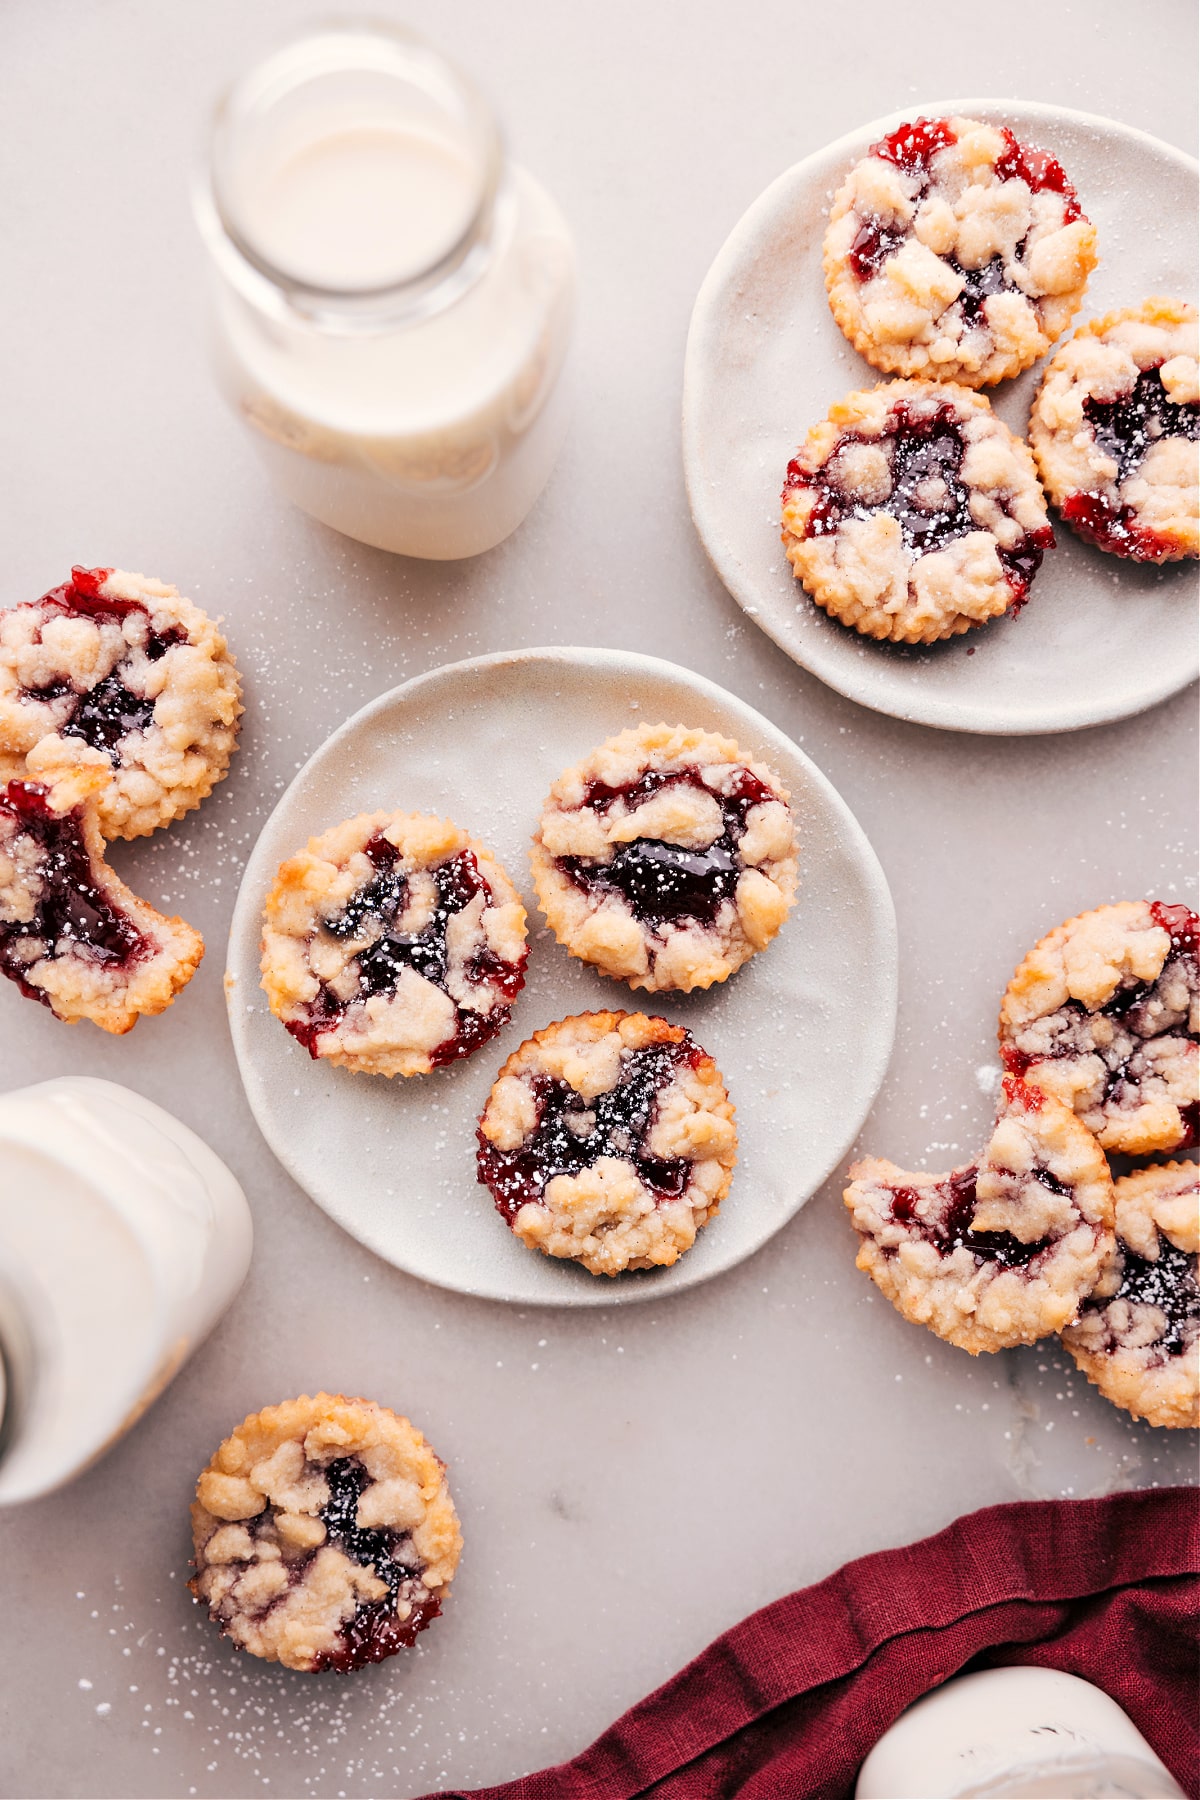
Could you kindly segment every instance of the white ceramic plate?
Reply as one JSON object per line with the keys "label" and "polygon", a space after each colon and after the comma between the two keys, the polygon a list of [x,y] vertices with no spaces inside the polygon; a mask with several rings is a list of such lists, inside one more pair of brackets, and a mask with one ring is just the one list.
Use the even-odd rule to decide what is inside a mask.
{"label": "white ceramic plate", "polygon": [[[512,1302],[599,1306],[660,1296],[710,1278],[756,1250],[799,1208],[841,1160],[860,1128],[885,1074],[896,1019],[897,957],[894,913],[884,875],[859,825],[826,779],[789,739],[751,708],[697,675],[650,657],[592,649],[537,649],[475,659],[431,672],[378,699],[341,727],[302,769],[270,817],[247,865],[232,923],[226,986],[234,1047],[249,1103],[268,1143],[295,1180],[345,1229],[392,1264],[444,1287]],[[270,1014],[258,983],[261,908],[277,867],[313,834],[358,811],[399,807],[450,816],[498,852],[530,910],[532,951],[527,981],[506,1032],[471,1058],[427,1077],[405,1080],[363,1076],[313,1061]],[[579,964],[558,947],[535,912],[526,850],[548,789],[560,770],[630,723],[665,720],[722,731],[778,769],[791,794],[801,840],[801,897],[777,941],[725,984],[701,996],[641,996]],[[532,1032],[565,1015],[607,1007],[652,1010],[689,1027],[718,1061],[738,1110],[739,1165],[722,1211],[673,1269],[607,1279],[526,1249],[508,1230],[475,1177],[475,1123],[500,1063]]]}
{"label": "white ceramic plate", "polygon": [[[804,434],[842,395],[884,379],[847,343],[828,310],[820,253],[831,194],[871,143],[909,117],[959,114],[1002,123],[1061,159],[1098,231],[1100,259],[1077,322],[1157,293],[1196,300],[1196,163],[1179,150],[1124,125],[1079,112],[1018,101],[958,100],[920,103],[870,123],[789,169],[758,198],[728,238],[703,283],[694,309],[685,359],[683,440],[685,470],[693,516],[708,555],[731,594],[786,652],[833,688],[874,710],[933,726],[1001,735],[1071,730],[1141,712],[1196,678],[1195,563],[1143,569],[1104,555],[1057,526],[1058,547],[1043,563],[1026,610],[939,645],[913,648],[878,644],[836,623],[812,603],[791,574],[779,540],[779,496],[787,463]],[[1042,364],[987,394],[1009,427],[1023,436]]]}

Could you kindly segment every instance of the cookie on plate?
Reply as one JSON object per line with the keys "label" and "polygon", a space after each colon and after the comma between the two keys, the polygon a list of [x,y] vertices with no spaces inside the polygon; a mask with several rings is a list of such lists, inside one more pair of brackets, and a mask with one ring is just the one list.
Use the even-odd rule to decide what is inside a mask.
{"label": "cookie on plate", "polygon": [[642,1014],[599,1012],[570,1017],[534,1034],[508,1059],[493,1086],[480,1121],[478,1171],[501,1214],[522,1242],[553,1257],[576,1260],[596,1276],[669,1265],[688,1249],[728,1192],[736,1157],[734,1114],[719,1068],[685,1029]]}
{"label": "cookie on plate", "polygon": [[400,811],[359,815],[311,839],[306,849],[282,864],[266,902],[261,969],[271,1009],[312,1056],[355,1071],[394,1076],[423,1074],[473,1053],[506,1025],[527,964],[526,913],[515,888],[493,854],[450,821]]}
{"label": "cookie on plate", "polygon": [[407,1648],[440,1612],[461,1554],[462,1538],[442,1463],[409,1420],[371,1401],[318,1392],[252,1414],[221,1444],[199,1479],[192,1514],[195,1574],[188,1586],[226,1636],[253,1655],[301,1671],[354,1670]]}
{"label": "cookie on plate", "polygon": [[1179,1162],[1147,1167],[1115,1183],[1116,1245],[1076,1322],[1062,1331],[1062,1340],[1083,1372],[1111,1402],[1156,1426],[1200,1427],[1200,1285],[1196,1271],[1200,1246],[1200,1171],[1194,1163]]}
{"label": "cookie on plate", "polygon": [[788,468],[783,491],[783,542],[794,573],[821,608],[864,635],[897,642],[928,643],[959,634],[1022,604],[1053,536],[1031,454],[992,411],[986,398],[951,383],[901,380],[849,395],[812,429]]}
{"label": "cookie on plate", "polygon": [[27,758],[29,779],[0,781],[0,971],[66,1022],[88,1019],[110,1034],[126,1034],[141,1016],[161,1013],[190,980],[204,954],[203,938],[179,918],[166,918],[130,891],[105,861],[98,809],[112,776],[101,768],[61,766],[61,745],[48,740]]}
{"label": "cookie on plate", "polygon": [[1030,440],[1050,499],[1076,533],[1112,555],[1140,562],[1158,563],[1200,556],[1200,394],[1197,309],[1169,298],[1151,297],[1140,307],[1114,311],[1082,327],[1048,364],[1030,415]]}
{"label": "cookie on plate", "polygon": [[872,1159],[853,1164],[844,1198],[861,1241],[857,1261],[902,1315],[973,1354],[1036,1341],[1068,1324],[1095,1283],[1112,1244],[1113,1188],[1106,1161],[1094,1138],[1065,1106],[1014,1077],[1004,1079],[1002,1105],[990,1140],[979,1161],[944,1176],[907,1172],[888,1161]]}
{"label": "cookie on plate", "polygon": [[1072,1107],[1107,1152],[1135,1155],[1174,1150],[1195,1144],[1200,1136],[1198,1061],[1200,1054],[1200,918],[1183,904],[1133,901],[1107,905],[1068,920],[1044,937],[1020,964],[1006,990],[1000,1014],[999,1041],[1004,1066]]}
{"label": "cookie on plate", "polygon": [[136,838],[193,810],[227,771],[236,742],[241,703],[238,671],[214,622],[171,586],[119,570],[74,568],[69,580],[37,600],[0,613],[0,757],[9,776],[23,774],[18,759],[49,738],[63,749],[59,760],[108,769],[114,777],[99,798],[99,823],[105,838]]}
{"label": "cookie on plate", "polygon": [[824,270],[830,305],[837,322],[856,349],[884,373],[957,381],[973,388],[990,385],[1030,367],[1064,331],[1081,304],[1089,275],[1097,261],[1095,228],[1081,211],[1076,192],[1057,159],[1018,140],[1009,129],[958,117],[907,122],[877,143],[851,171],[834,197],[824,244]]}
{"label": "cookie on plate", "polygon": [[735,742],[706,731],[662,724],[628,729],[597,748],[554,782],[530,853],[539,903],[560,945],[606,974],[648,991],[691,990],[723,981],[775,937],[794,901],[797,881],[796,834],[785,787],[769,766],[746,757]]}

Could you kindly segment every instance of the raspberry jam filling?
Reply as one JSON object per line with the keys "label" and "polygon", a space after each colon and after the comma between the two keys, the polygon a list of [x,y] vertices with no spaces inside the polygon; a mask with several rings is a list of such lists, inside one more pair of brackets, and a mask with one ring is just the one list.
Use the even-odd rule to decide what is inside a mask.
{"label": "raspberry jam filling", "polygon": [[[1096,1303],[1095,1309],[1103,1312],[1118,1300],[1154,1306],[1162,1312],[1164,1320],[1163,1334],[1149,1347],[1161,1358],[1181,1353],[1200,1332],[1200,1287],[1197,1280],[1197,1257],[1180,1249],[1160,1232],[1157,1258],[1151,1262],[1122,1245],[1123,1272],[1120,1286],[1116,1294]],[[1119,1348],[1121,1333],[1111,1332],[1115,1348]]]}
{"label": "raspberry jam filling", "polygon": [[[153,720],[155,700],[130,692],[115,669],[90,689],[80,692],[63,678],[31,692],[40,701],[53,701],[69,695],[76,701],[66,721],[59,726],[60,735],[77,739],[121,762],[120,745],[128,734],[146,732]],[[113,571],[74,567],[69,581],[46,593],[35,605],[98,620],[110,618],[120,621],[136,613],[150,619],[149,609],[140,601],[106,597],[99,591]],[[141,650],[149,661],[159,661],[172,645],[186,641],[187,633],[180,625],[161,632],[149,631]]]}
{"label": "raspberry jam filling", "polygon": [[[1183,904],[1155,902],[1149,907],[1154,923],[1167,932],[1172,945],[1159,975],[1153,983],[1133,981],[1122,984],[1098,1013],[1117,1024],[1121,1034],[1098,1048],[1088,1024],[1094,1015],[1077,1000],[1067,1000],[1057,1012],[1065,1024],[1053,1043],[1035,1057],[1014,1044],[1001,1045],[1001,1058],[1008,1073],[1021,1076],[1038,1063],[1094,1054],[1100,1056],[1106,1071],[1102,1104],[1130,1099],[1136,1104],[1139,1077],[1131,1068],[1147,1043],[1166,1033],[1194,1038],[1186,1018],[1163,1027],[1158,996],[1161,989],[1172,985],[1181,973],[1190,996],[1200,987],[1200,917]],[[1200,1103],[1194,1100],[1179,1106],[1185,1133],[1175,1148],[1188,1148],[1200,1141]]]}
{"label": "raspberry jam filling", "polygon": [[[980,529],[969,511],[970,490],[960,478],[966,445],[954,406],[943,402],[931,410],[917,411],[905,400],[890,409],[884,438],[868,438],[858,433],[844,432],[838,447],[866,442],[891,448],[892,489],[886,501],[868,505],[841,485],[836,472],[837,454],[818,470],[810,472],[796,459],[788,465],[783,500],[796,488],[809,488],[818,495],[805,527],[805,539],[833,535],[848,518],[869,518],[882,510],[898,520],[905,547],[916,559]],[[1023,604],[1046,550],[1054,545],[1053,531],[1047,526],[1022,535],[1012,548],[995,546],[1017,609]]]}
{"label": "raspberry jam filling", "polygon": [[[1027,1243],[1006,1231],[977,1231],[970,1226],[977,1207],[976,1185],[979,1171],[976,1165],[952,1173],[946,1182],[933,1189],[900,1188],[892,1190],[891,1214],[896,1221],[911,1225],[944,1256],[962,1247],[981,1260],[1005,1268],[1025,1266],[1054,1246],[1045,1239]],[[1049,1171],[1040,1167],[1032,1171],[1034,1180],[1051,1192],[1065,1197],[1070,1191]],[[931,1213],[930,1199],[936,1203]],[[917,1209],[924,1204],[924,1215]]]}
{"label": "raspberry jam filling", "polygon": [[621,1158],[632,1164],[640,1181],[660,1199],[678,1198],[686,1189],[691,1163],[689,1158],[659,1159],[645,1149],[657,1116],[659,1095],[681,1067],[694,1067],[705,1055],[686,1032],[681,1042],[623,1051],[617,1084],[606,1092],[587,1100],[565,1082],[540,1072],[529,1078],[538,1112],[536,1126],[517,1150],[500,1150],[479,1131],[478,1178],[489,1187],[498,1210],[510,1225],[522,1205],[541,1202],[547,1185],[556,1175],[576,1175],[605,1157]]}
{"label": "raspberry jam filling", "polygon": [[38,853],[30,884],[38,889],[32,917],[27,920],[0,920],[0,969],[30,997],[50,1006],[49,995],[23,978],[30,960],[21,953],[22,945],[37,939],[39,946],[36,959],[81,953],[89,962],[123,968],[151,952],[152,946],[126,914],[116,909],[96,883],[82,835],[79,811],[57,814],[49,806],[44,785],[13,780],[0,790],[0,817],[15,821],[15,832],[3,832],[9,854],[20,837],[33,842]]}
{"label": "raspberry jam filling", "polygon": [[[1200,406],[1193,402],[1176,403],[1167,396],[1158,367],[1142,371],[1128,394],[1107,403],[1089,397],[1084,402],[1084,414],[1091,424],[1098,449],[1117,464],[1116,483],[1118,487],[1139,467],[1148,450],[1162,438],[1200,439]],[[1087,492],[1070,495],[1062,508],[1063,517],[1084,537],[1099,548],[1121,557],[1152,560],[1160,556],[1169,543],[1161,534],[1138,524],[1133,508],[1102,493]]]}
{"label": "raspberry jam filling", "polygon": [[[891,163],[905,174],[922,181],[913,203],[919,205],[932,181],[932,156],[958,140],[948,120],[920,120],[904,125],[871,147],[869,154]],[[997,180],[1021,179],[1033,193],[1049,190],[1061,195],[1064,203],[1063,224],[1067,224],[1082,216],[1077,195],[1058,159],[1034,147],[1021,145],[1008,128],[1000,128],[1006,147],[994,165]],[[909,236],[911,226],[890,223],[875,214],[860,215],[860,225],[847,257],[859,282],[870,281]],[[1014,288],[998,255],[981,269],[965,269],[955,257],[941,258],[964,278],[965,288],[952,305],[960,305],[964,322],[973,327],[983,319],[983,303],[990,295]],[[1024,254],[1024,239],[1014,253],[1019,260]]]}
{"label": "raspberry jam filling", "polygon": [[724,793],[706,786],[696,765],[676,771],[647,770],[636,782],[614,787],[594,780],[587,787],[584,804],[603,814],[620,798],[633,810],[665,787],[687,787],[716,800],[722,811],[723,829],[718,837],[704,849],[690,849],[650,837],[615,846],[610,861],[571,856],[557,858],[558,866],[579,889],[621,894],[637,920],[652,929],[689,920],[711,926],[722,904],[733,899],[742,868],[738,848],[752,807],[780,798],[769,786],[745,768],[738,768]]}
{"label": "raspberry jam filling", "polygon": [[[342,913],[323,922],[326,930],[337,939],[354,939],[370,920],[382,927],[380,936],[353,959],[359,974],[359,990],[351,1001],[343,1001],[323,982],[305,1018],[285,1021],[287,1028],[316,1058],[320,1036],[338,1023],[350,1006],[373,996],[394,994],[404,968],[409,968],[446,992],[448,920],[481,893],[489,903],[493,894],[471,850],[463,850],[431,871],[439,896],[431,917],[419,933],[402,933],[392,928],[407,904],[408,877],[396,867],[400,851],[380,832],[363,847],[377,874],[351,897]],[[499,1033],[511,1016],[511,1003],[482,1014],[457,1005],[456,1032],[429,1054],[435,1067],[469,1055]],[[526,951],[517,963],[506,963],[485,947],[476,953],[463,972],[471,984],[486,984],[510,1003],[523,986]]]}
{"label": "raspberry jam filling", "polygon": [[[362,1567],[370,1567],[377,1578],[388,1585],[387,1597],[361,1603],[352,1617],[342,1628],[339,1648],[320,1657],[313,1667],[347,1672],[383,1660],[402,1647],[410,1647],[424,1628],[441,1610],[438,1598],[426,1589],[420,1578],[423,1567],[408,1534],[386,1529],[366,1529],[355,1522],[359,1500],[371,1477],[356,1457],[341,1457],[324,1469],[331,1496],[319,1515],[326,1527],[327,1542]],[[397,1616],[398,1600],[409,1608],[406,1618]]]}

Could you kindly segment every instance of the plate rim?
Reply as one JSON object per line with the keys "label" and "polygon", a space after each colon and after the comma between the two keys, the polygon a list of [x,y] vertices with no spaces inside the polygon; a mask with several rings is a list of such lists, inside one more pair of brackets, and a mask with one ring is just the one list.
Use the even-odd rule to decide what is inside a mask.
{"label": "plate rim", "polygon": [[[228,931],[223,985],[227,1020],[240,1084],[256,1126],[268,1149],[310,1202],[369,1252],[406,1275],[442,1289],[498,1304],[573,1310],[668,1299],[706,1284],[760,1252],[821,1188],[852,1146],[882,1089],[894,1050],[899,998],[899,936],[895,905],[883,866],[860,821],[828,777],[788,733],[747,702],[700,673],[647,653],[592,646],[536,646],[486,653],[427,669],[368,701],[324,739],[298,769],[262,825],[242,872]],[[714,696],[719,704],[733,703],[752,726],[784,739],[838,818],[850,841],[875,926],[882,939],[881,990],[875,1011],[882,1016],[860,1115],[851,1119],[822,1171],[761,1239],[726,1262],[691,1265],[687,1257],[647,1279],[564,1288],[563,1297],[504,1294],[437,1276],[405,1264],[351,1227],[315,1194],[282,1132],[267,1127],[272,1114],[257,1098],[262,1083],[247,1041],[244,997],[239,985],[244,969],[235,966],[236,947],[250,928],[257,940],[264,891],[263,848],[277,818],[314,765],[369,720],[438,680],[535,662],[563,663],[592,670],[611,666],[683,681],[705,699]]]}
{"label": "plate rim", "polygon": [[[758,596],[748,580],[743,580],[735,558],[721,555],[719,534],[706,532],[700,466],[702,452],[695,397],[702,354],[701,340],[717,316],[717,294],[735,268],[760,213],[768,211],[781,190],[800,182],[814,165],[836,153],[850,156],[865,138],[873,138],[914,116],[985,113],[1012,107],[1036,118],[1061,121],[1119,136],[1167,158],[1193,177],[1200,176],[1200,160],[1136,126],[1079,109],[1019,98],[976,97],[914,102],[858,126],[804,156],[779,173],[745,208],[719,247],[702,280],[692,307],[684,353],[682,396],[682,462],[690,514],[703,551],[720,582],[751,621],[793,661],[843,697],[884,716],[935,729],[985,736],[1058,735],[1135,717],[1181,692],[1200,676],[1200,645],[1182,671],[1165,659],[1161,680],[1100,708],[1082,702],[1069,716],[1060,711],[1011,720],[984,713],[969,719],[951,714],[972,711],[969,703],[941,700],[933,706],[906,702],[904,695],[866,693],[838,663],[828,668],[758,610]],[[1074,320],[1060,341],[1076,329]]]}

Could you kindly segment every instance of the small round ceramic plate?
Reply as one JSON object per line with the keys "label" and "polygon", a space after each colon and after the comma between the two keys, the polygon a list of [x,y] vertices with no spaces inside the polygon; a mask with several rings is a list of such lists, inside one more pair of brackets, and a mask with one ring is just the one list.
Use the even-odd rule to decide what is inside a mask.
{"label": "small round ceramic plate", "polygon": [[[480,658],[433,671],[376,700],[337,731],[299,773],[267,823],[247,865],[232,924],[226,985],[233,1042],[249,1102],[268,1143],[295,1180],[346,1230],[391,1263],[437,1285],[512,1302],[600,1306],[661,1296],[725,1271],[765,1243],[836,1167],[857,1134],[885,1074],[896,1019],[897,955],[893,908],[884,875],[860,827],[828,781],[784,734],[736,698],[688,671],[646,656],[592,649],[543,649]],[[505,1033],[470,1058],[423,1078],[393,1080],[356,1074],[312,1060],[270,1013],[258,983],[262,907],[277,867],[312,835],[361,810],[396,808],[447,815],[495,849],[524,896],[532,923],[528,978]],[[540,923],[531,889],[527,848],[552,780],[593,746],[631,724],[664,720],[724,732],[777,769],[791,794],[801,841],[801,887],[797,904],[777,940],[725,984],[694,996],[642,996],[569,958]],[[721,1066],[737,1109],[740,1159],[730,1195],[691,1251],[669,1269],[605,1279],[527,1249],[511,1234],[475,1177],[476,1122],[499,1066],[526,1036],[563,1016],[588,1010],[648,1008],[690,1028]]]}
{"label": "small round ceramic plate", "polygon": [[[685,470],[693,516],[706,551],[732,596],[787,653],[833,688],[872,709],[933,726],[997,735],[1065,731],[1137,714],[1196,678],[1195,563],[1141,569],[1092,549],[1061,524],[1023,612],[931,647],[892,646],[865,639],[817,609],[792,575],[779,540],[779,498],[787,463],[805,434],[843,395],[884,379],[847,343],[829,311],[822,271],[822,244],[831,194],[869,145],[909,117],[960,114],[1000,123],[1061,158],[1098,230],[1100,259],[1077,322],[1157,293],[1195,300],[1197,165],[1183,153],[1134,129],[1083,113],[1020,101],[958,100],[915,104],[863,127],[789,169],[758,198],[728,238],[703,283],[694,309],[685,360],[683,436]],[[987,392],[998,414],[1023,436],[1040,366]]]}

